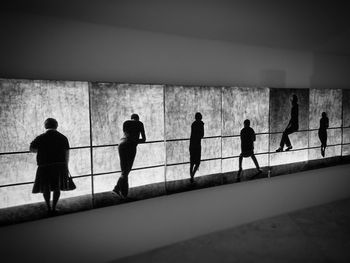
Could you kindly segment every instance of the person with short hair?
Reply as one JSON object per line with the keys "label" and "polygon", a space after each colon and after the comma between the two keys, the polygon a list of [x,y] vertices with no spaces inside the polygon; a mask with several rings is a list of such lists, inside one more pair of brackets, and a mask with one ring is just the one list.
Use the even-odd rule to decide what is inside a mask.
{"label": "person with short hair", "polygon": [[242,171],[242,162],[243,158],[251,157],[255,165],[258,172],[254,177],[263,172],[260,168],[257,160],[254,153],[254,142],[256,139],[255,131],[250,127],[250,120],[246,119],[244,122],[244,127],[241,131],[240,133],[241,145],[241,153],[239,157],[239,165],[238,178],[236,179],[240,180],[240,176]]}
{"label": "person with short hair", "polygon": [[[69,157],[69,143],[67,137],[57,131],[58,123],[55,119],[51,118],[45,119],[44,125],[46,132],[36,137],[30,144],[30,152],[37,152],[37,164],[38,166],[32,193],[42,193],[47,206],[48,212],[49,214],[53,214],[57,212],[56,208],[60,195],[60,190],[67,190],[67,178],[69,175],[68,167]],[[51,191],[53,193],[52,207],[50,202],[51,196]]]}
{"label": "person with short hair", "polygon": [[190,144],[189,148],[190,156],[190,182],[194,184],[194,177],[200,165],[201,157],[201,140],[204,136],[204,124],[202,120],[202,114],[198,111],[195,115],[195,120],[192,124],[191,127]]}
{"label": "person with short hair", "polygon": [[320,126],[318,131],[318,135],[321,142],[321,153],[322,157],[325,157],[325,150],[327,146],[327,130],[329,126],[329,120],[327,116],[326,112],[322,112],[322,116],[320,120]]}
{"label": "person with short hair", "polygon": [[[146,137],[143,122],[139,121],[139,117],[136,113],[131,115],[131,120],[128,120],[123,123],[123,128],[124,136],[121,141],[118,147],[119,156],[120,160],[121,174],[113,191],[114,192],[123,199],[127,198],[129,186],[128,181],[128,176],[132,168],[134,160],[136,155],[137,149],[137,145],[146,141]],[[141,139],[139,138],[141,134]]]}

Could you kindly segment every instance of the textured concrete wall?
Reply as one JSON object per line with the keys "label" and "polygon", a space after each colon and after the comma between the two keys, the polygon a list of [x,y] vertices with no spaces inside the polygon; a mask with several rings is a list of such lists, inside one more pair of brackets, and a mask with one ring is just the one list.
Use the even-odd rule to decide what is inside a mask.
{"label": "textured concrete wall", "polygon": [[[337,144],[341,144],[342,136],[342,132],[341,128],[342,122],[342,90],[338,89],[310,89],[310,105],[309,112],[310,110],[309,121],[310,129],[319,129],[322,112],[326,112],[329,119],[329,128],[340,128],[338,129],[332,129],[327,131],[327,145],[329,145],[326,151],[326,157],[339,156],[341,155],[341,146],[331,146]],[[309,132],[309,144],[311,148],[322,145],[318,136],[318,130]],[[309,160],[317,159],[321,159],[320,149],[319,148],[315,149],[309,149]]]}
{"label": "textured concrete wall", "polygon": [[[45,131],[43,124],[46,118],[52,117],[58,120],[58,130],[67,136],[71,147],[88,146],[90,139],[88,107],[88,82],[50,81],[40,81],[0,79],[0,120],[1,124],[0,133],[0,152],[15,152],[28,151],[30,142],[37,136]],[[0,155],[0,184],[3,185],[27,182],[34,182],[36,167],[35,154],[29,153],[7,155]],[[0,188],[0,207],[5,207],[40,201],[43,196],[31,194],[32,184],[4,188]],[[90,173],[90,153],[88,149],[72,149],[70,156],[70,170],[73,176],[85,175]],[[90,177],[76,178],[77,190],[71,192],[63,193],[61,197],[68,197],[91,193],[91,186]]]}
{"label": "textured concrete wall", "polygon": [[[279,146],[282,135],[282,133],[289,123],[291,116],[291,99],[294,93],[298,97],[299,117],[299,131],[288,136],[290,140],[294,150],[306,148],[308,147],[308,131],[302,131],[304,130],[308,130],[309,114],[309,90],[301,89],[270,89],[270,132],[276,133],[270,135],[270,150],[275,151]],[[301,150],[299,151],[294,151],[278,153],[272,153],[270,156],[270,166],[304,161],[308,160],[308,150]]]}

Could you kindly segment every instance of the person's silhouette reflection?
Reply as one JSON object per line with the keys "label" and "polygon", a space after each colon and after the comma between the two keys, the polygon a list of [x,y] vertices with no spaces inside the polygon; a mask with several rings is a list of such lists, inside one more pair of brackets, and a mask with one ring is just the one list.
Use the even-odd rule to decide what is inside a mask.
{"label": "person's silhouette reflection", "polygon": [[286,128],[283,133],[280,143],[280,147],[275,151],[278,152],[282,152],[285,144],[287,146],[286,151],[288,151],[292,149],[293,148],[292,146],[289,138],[288,135],[298,131],[299,127],[298,120],[298,99],[296,95],[293,95],[291,102],[292,104],[291,114],[291,118]]}
{"label": "person's silhouette reflection", "polygon": [[[52,118],[45,119],[44,125],[47,130],[46,132],[40,135],[33,140],[30,145],[30,152],[37,152],[37,162],[38,166],[35,181],[33,186],[32,193],[42,193],[46,203],[48,211],[48,213],[56,213],[56,208],[60,195],[60,190],[67,190],[67,179],[69,175],[68,167],[69,157],[69,143],[67,138],[56,130],[58,126],[58,122]],[[53,194],[52,206],[51,207],[50,200],[51,191]]]}
{"label": "person's silhouette reflection", "polygon": [[326,112],[322,112],[322,116],[320,120],[320,126],[318,131],[318,135],[321,142],[321,154],[324,158],[325,156],[325,150],[327,146],[327,129],[329,126],[329,120],[327,116]]}
{"label": "person's silhouette reflection", "polygon": [[[131,115],[131,120],[128,120],[123,123],[123,128],[124,136],[121,141],[118,147],[119,156],[120,160],[121,174],[116,185],[113,190],[118,195],[123,199],[127,197],[129,188],[128,181],[128,176],[132,168],[133,164],[136,154],[137,149],[137,145],[146,141],[146,139],[143,122],[139,121],[139,117],[136,113]],[[141,139],[139,138],[141,133]]]}
{"label": "person's silhouette reflection", "polygon": [[258,172],[255,176],[263,172],[260,168],[257,160],[254,153],[254,142],[256,139],[255,131],[250,127],[250,120],[246,119],[244,122],[244,127],[241,131],[240,133],[241,145],[241,153],[239,157],[239,169],[237,177],[237,181],[240,181],[240,178],[242,170],[242,161],[243,157],[251,157],[255,165]]}
{"label": "person's silhouette reflection", "polygon": [[190,144],[189,148],[190,156],[190,179],[191,183],[193,183],[195,174],[198,169],[200,165],[201,157],[201,140],[204,136],[204,124],[202,120],[202,115],[198,111],[195,115],[195,121],[192,123],[191,128]]}

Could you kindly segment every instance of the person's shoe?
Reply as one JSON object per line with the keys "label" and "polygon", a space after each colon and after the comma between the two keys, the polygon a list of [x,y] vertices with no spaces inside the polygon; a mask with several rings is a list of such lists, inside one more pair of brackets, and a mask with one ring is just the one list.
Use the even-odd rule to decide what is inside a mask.
{"label": "person's shoe", "polygon": [[288,151],[292,149],[293,147],[292,146],[288,146],[285,151]]}
{"label": "person's shoe", "polygon": [[190,183],[193,184],[194,184],[195,180],[194,182],[194,177],[191,177],[190,179]]}
{"label": "person's shoe", "polygon": [[283,148],[281,147],[280,147],[275,151],[278,152],[283,152]]}
{"label": "person's shoe", "polygon": [[115,188],[114,186],[113,192],[118,195],[121,199],[125,199],[125,197],[117,186]]}
{"label": "person's shoe", "polygon": [[322,157],[325,157],[325,150],[323,149],[321,149],[321,153]]}

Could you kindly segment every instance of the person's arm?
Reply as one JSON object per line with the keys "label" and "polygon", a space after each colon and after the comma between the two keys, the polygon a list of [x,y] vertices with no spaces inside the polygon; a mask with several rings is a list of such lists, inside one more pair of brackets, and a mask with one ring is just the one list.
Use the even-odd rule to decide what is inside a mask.
{"label": "person's arm", "polygon": [[146,141],[146,137],[143,123],[141,123],[141,130],[140,131],[141,135],[141,139],[139,139],[139,143],[144,143]]}
{"label": "person's arm", "polygon": [[38,150],[38,140],[36,137],[30,144],[29,151],[32,152],[36,153]]}
{"label": "person's arm", "polygon": [[253,133],[252,139],[253,137],[253,142],[257,141],[256,140],[256,135],[254,130],[252,128],[252,135]]}
{"label": "person's arm", "polygon": [[70,157],[70,153],[69,151],[70,147],[68,139],[66,137],[65,142],[65,161],[68,168],[68,166]]}
{"label": "person's arm", "polygon": [[204,136],[204,122],[203,125],[201,127],[201,138],[205,137]]}
{"label": "person's arm", "polygon": [[69,151],[69,150],[68,148],[65,152],[65,158],[66,164],[68,167],[70,154]]}
{"label": "person's arm", "polygon": [[125,121],[123,124],[123,132],[126,138],[130,137],[129,136],[129,134],[126,127],[127,122]]}

